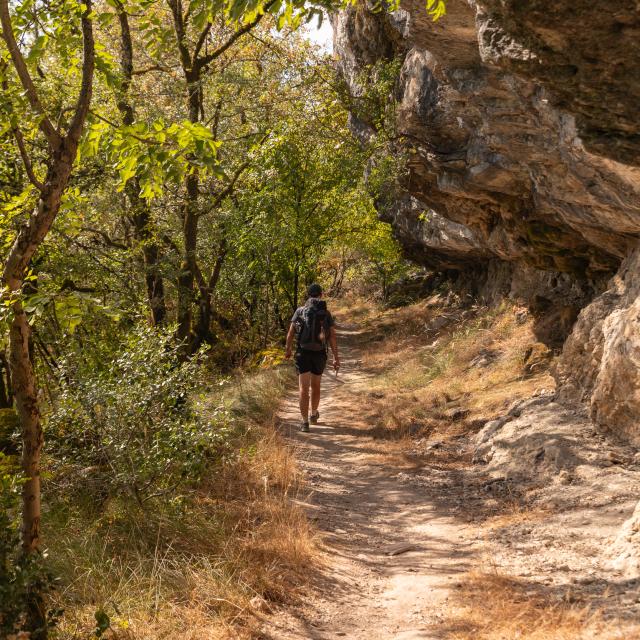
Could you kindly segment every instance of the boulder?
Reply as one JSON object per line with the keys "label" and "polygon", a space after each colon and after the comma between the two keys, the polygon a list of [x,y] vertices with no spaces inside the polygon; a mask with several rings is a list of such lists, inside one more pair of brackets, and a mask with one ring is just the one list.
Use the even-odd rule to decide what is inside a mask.
{"label": "boulder", "polygon": [[640,249],[636,249],[625,261],[619,273],[611,280],[609,288],[582,311],[571,335],[565,343],[560,361],[555,373],[559,388],[559,398],[564,401],[576,400],[588,403],[592,418],[598,425],[635,444],[640,446]]}

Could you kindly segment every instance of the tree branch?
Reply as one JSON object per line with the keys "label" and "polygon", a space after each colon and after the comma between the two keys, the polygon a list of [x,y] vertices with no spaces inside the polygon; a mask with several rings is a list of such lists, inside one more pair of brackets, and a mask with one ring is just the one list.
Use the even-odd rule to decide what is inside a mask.
{"label": "tree branch", "polygon": [[211,275],[207,284],[208,291],[211,293],[215,289],[220,278],[223,263],[228,252],[228,248],[226,236],[223,236],[219,246],[218,253]]}
{"label": "tree branch", "polygon": [[182,13],[182,6],[180,0],[167,0],[170,9],[172,13],[177,44],[182,66],[185,71],[191,69],[192,63],[186,42],[186,34],[184,24],[184,19]]}
{"label": "tree branch", "polygon": [[[93,83],[93,76],[95,64],[95,47],[92,22],[90,16],[92,12],[92,4],[91,0],[84,0],[86,8],[81,17],[83,45],[83,58],[81,86],[74,113],[67,135],[67,139],[74,145],[78,143],[88,114],[92,95]],[[0,0],[5,3],[8,0]]]}
{"label": "tree branch", "polygon": [[162,65],[155,64],[157,65],[152,65],[144,68],[136,69],[132,71],[132,75],[144,75],[156,71],[166,73],[171,73],[171,69],[167,67],[163,67]]}
{"label": "tree branch", "polygon": [[57,149],[62,141],[62,137],[51,122],[42,105],[37,91],[15,38],[9,10],[9,0],[0,0],[0,23],[2,27],[2,36],[6,44],[14,66],[31,107],[41,118],[39,126],[52,148]]}
{"label": "tree branch", "polygon": [[34,172],[32,163],[26,148],[23,135],[20,129],[16,126],[12,130],[28,177],[30,182],[40,191],[44,190],[44,185],[37,177]]}
{"label": "tree branch", "polygon": [[218,136],[218,129],[220,120],[220,116],[223,103],[222,99],[219,99],[215,106],[211,129],[213,135],[216,140]]}
{"label": "tree branch", "polygon": [[[211,205],[206,212],[201,213],[200,216],[207,214],[216,209],[224,199],[233,193],[236,183],[243,173],[251,164],[249,160],[247,160],[240,165],[235,171],[230,181],[224,189],[217,194]],[[259,144],[262,145],[269,138],[270,132],[264,135]]]}
{"label": "tree branch", "polygon": [[241,37],[250,31],[259,24],[270,7],[275,4],[276,0],[270,0],[263,8],[264,12],[255,17],[253,20],[242,27],[228,38],[229,39],[210,54],[200,58],[194,58],[193,64],[203,70],[212,62],[221,56],[226,51]]}
{"label": "tree branch", "polygon": [[249,167],[250,163],[249,161],[244,161],[236,170],[233,175],[231,180],[223,190],[219,192],[206,212],[199,214],[200,216],[205,215],[215,210],[225,198],[231,194],[235,187],[237,181],[245,170]]}
{"label": "tree branch", "polygon": [[82,227],[81,230],[87,233],[91,233],[95,235],[100,237],[105,245],[124,251],[128,251],[130,247],[123,243],[113,239],[109,236],[107,232],[96,228],[90,227]]}
{"label": "tree branch", "polygon": [[[19,150],[21,158],[29,180],[38,190],[42,191],[44,187],[43,183],[36,177],[31,160],[27,151],[22,132],[17,125],[11,128]],[[2,82],[2,88],[4,92],[8,91],[8,82],[5,77]],[[7,65],[6,61],[0,61],[0,69],[4,72],[6,69]],[[13,111],[10,99],[8,100],[9,108],[9,112]]]}
{"label": "tree branch", "polygon": [[212,27],[212,23],[208,22],[199,37],[194,50],[193,55],[193,59],[197,60],[201,50],[204,45]]}

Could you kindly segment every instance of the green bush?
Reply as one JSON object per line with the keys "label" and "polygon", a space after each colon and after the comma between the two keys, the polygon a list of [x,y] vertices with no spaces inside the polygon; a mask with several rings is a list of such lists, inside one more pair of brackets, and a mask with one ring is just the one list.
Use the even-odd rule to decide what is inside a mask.
{"label": "green bush", "polygon": [[139,329],[133,333],[112,360],[98,369],[92,364],[83,367],[81,358],[68,358],[61,368],[60,391],[47,424],[49,446],[52,456],[54,484],[62,485],[64,491],[83,490],[97,497],[128,494],[140,505],[159,497],[177,498],[180,490],[197,481],[211,460],[227,451],[231,428],[227,413],[222,406],[210,408],[204,416],[194,408],[204,369],[197,358],[180,363],[170,334],[148,329]]}

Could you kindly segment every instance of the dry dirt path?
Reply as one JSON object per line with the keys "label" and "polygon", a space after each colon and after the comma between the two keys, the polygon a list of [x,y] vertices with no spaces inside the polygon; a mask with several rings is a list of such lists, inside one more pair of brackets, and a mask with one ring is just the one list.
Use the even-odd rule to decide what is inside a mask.
{"label": "dry dirt path", "polygon": [[307,434],[298,433],[299,416],[295,394],[290,397],[281,414],[282,428],[298,450],[298,458],[306,476],[310,493],[304,505],[319,534],[325,558],[312,590],[301,606],[278,613],[264,625],[258,638],[282,640],[307,638],[321,640],[332,638],[416,640],[442,638],[439,626],[444,620],[443,609],[458,577],[473,565],[477,551],[471,531],[460,518],[454,518],[447,506],[447,487],[452,487],[450,480],[416,484],[408,480],[409,463],[400,456],[388,442],[373,439],[371,433],[375,426],[361,421],[362,390],[368,378],[358,367],[357,332],[355,328],[342,328],[341,338],[343,369],[338,380],[330,372],[324,376],[320,423]]}

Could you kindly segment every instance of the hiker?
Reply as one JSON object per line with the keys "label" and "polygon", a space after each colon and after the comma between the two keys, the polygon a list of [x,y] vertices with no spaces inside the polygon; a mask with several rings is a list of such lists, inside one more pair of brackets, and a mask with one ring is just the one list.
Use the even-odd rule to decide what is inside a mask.
{"label": "hiker", "polygon": [[[331,347],[333,358],[333,367],[337,374],[340,365],[334,319],[327,309],[326,302],[321,299],[323,295],[322,287],[315,282],[306,289],[308,298],[305,304],[297,309],[293,315],[287,336],[285,358],[291,358],[294,338],[297,334],[297,346],[294,359],[299,381],[299,401],[302,418],[301,432],[309,432],[309,423],[317,424],[320,415],[318,410],[320,398],[321,379],[327,360],[327,346]],[[311,394],[311,408],[309,404],[309,390]]]}

